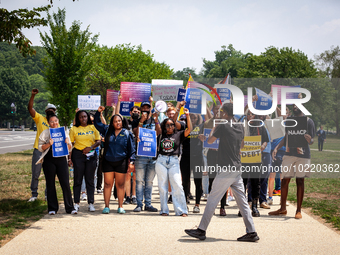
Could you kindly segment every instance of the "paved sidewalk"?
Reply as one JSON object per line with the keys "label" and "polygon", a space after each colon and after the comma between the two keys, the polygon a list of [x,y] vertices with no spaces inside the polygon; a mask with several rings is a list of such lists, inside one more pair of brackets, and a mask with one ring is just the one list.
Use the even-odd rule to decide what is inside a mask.
{"label": "paved sidewalk", "polygon": [[[169,204],[170,216],[164,217],[160,216],[156,213],[143,212],[137,213],[132,212],[135,206],[131,205],[124,206],[127,213],[123,215],[117,214],[117,201],[111,201],[111,213],[107,215],[101,214],[104,204],[102,195],[95,195],[96,205],[96,213],[87,212],[87,202],[81,202],[80,214],[76,215],[66,215],[62,206],[58,214],[53,216],[47,215],[5,245],[0,250],[0,254],[135,254],[253,254],[340,254],[340,235],[306,214],[302,212],[303,218],[299,220],[294,219],[296,208],[292,205],[288,206],[288,216],[269,217],[268,212],[279,208],[279,197],[274,197],[274,204],[271,209],[259,209],[261,217],[254,219],[256,229],[260,238],[259,243],[243,243],[235,240],[246,233],[242,218],[237,217],[238,210],[235,202],[230,202],[230,206],[226,208],[227,217],[220,217],[217,208],[207,232],[207,240],[201,241],[191,238],[184,233],[184,229],[191,228],[199,224],[206,202],[202,202],[200,214],[192,214],[194,200],[191,200],[189,217],[174,216],[173,207]],[[156,185],[153,190],[153,206],[160,208],[158,192]]]}

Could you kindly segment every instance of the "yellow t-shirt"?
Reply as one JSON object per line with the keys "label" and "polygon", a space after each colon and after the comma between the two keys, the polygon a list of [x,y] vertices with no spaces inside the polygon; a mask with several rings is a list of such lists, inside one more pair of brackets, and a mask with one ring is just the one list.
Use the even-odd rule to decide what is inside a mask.
{"label": "yellow t-shirt", "polygon": [[37,128],[37,132],[34,144],[33,148],[38,149],[39,138],[41,133],[45,130],[49,128],[49,125],[47,120],[46,117],[45,117],[40,114],[36,112],[35,115],[36,116],[32,119],[35,121]]}
{"label": "yellow t-shirt", "polygon": [[74,142],[74,147],[79,150],[83,150],[87,147],[91,147],[95,142],[95,140],[101,140],[100,134],[94,125],[87,125],[86,127],[78,126],[80,127],[73,126],[70,130],[69,136],[72,143]]}

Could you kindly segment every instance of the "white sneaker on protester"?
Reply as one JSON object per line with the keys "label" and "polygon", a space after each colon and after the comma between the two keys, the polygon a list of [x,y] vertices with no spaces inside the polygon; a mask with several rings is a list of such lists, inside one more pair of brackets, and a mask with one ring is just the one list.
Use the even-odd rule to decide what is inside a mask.
{"label": "white sneaker on protester", "polygon": [[88,209],[90,212],[94,212],[95,210],[95,208],[93,204],[91,202],[88,207]]}
{"label": "white sneaker on protester", "polygon": [[78,212],[76,209],[72,211],[71,214],[72,215],[79,213]]}
{"label": "white sneaker on protester", "polygon": [[79,206],[80,208],[79,204],[74,204],[74,208],[78,213],[79,210]]}
{"label": "white sneaker on protester", "polygon": [[235,201],[235,198],[233,196],[229,196],[228,199],[230,201]]}
{"label": "white sneaker on protester", "polygon": [[48,214],[51,215],[55,215],[57,213],[54,211],[49,211]]}
{"label": "white sneaker on protester", "polygon": [[38,199],[36,198],[38,197],[32,197],[26,202],[33,202]]}
{"label": "white sneaker on protester", "polygon": [[81,200],[86,201],[87,200],[87,196],[86,193],[82,193],[81,198]]}
{"label": "white sneaker on protester", "polygon": [[268,205],[273,205],[273,198],[268,198],[267,201],[268,201]]}
{"label": "white sneaker on protester", "polygon": [[230,200],[226,199],[226,206],[227,206],[231,205],[229,203],[229,201]]}

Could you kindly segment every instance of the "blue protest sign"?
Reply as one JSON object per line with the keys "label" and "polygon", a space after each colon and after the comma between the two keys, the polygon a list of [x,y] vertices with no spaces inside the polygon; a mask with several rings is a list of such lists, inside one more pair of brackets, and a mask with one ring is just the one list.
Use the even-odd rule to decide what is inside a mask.
{"label": "blue protest sign", "polygon": [[131,107],[135,106],[134,105],[134,102],[120,102],[120,114],[123,116],[129,116],[130,118],[130,111]]}
{"label": "blue protest sign", "polygon": [[267,110],[271,108],[272,106],[272,97],[271,97],[267,94],[261,90],[256,88],[255,87],[256,93],[257,97],[258,95],[258,100],[257,100],[255,105],[255,109],[262,110]]}
{"label": "blue protest sign", "polygon": [[61,127],[57,128],[50,128],[50,137],[53,139],[52,152],[53,157],[60,157],[67,156],[69,153],[67,144],[65,142],[66,136],[65,131],[65,127]]}
{"label": "blue protest sign", "polygon": [[138,142],[137,147],[137,156],[154,157],[156,157],[157,149],[157,142],[156,131],[154,130],[147,129],[143,128],[139,128],[139,136],[140,142]]}
{"label": "blue protest sign", "polygon": [[206,139],[203,144],[203,147],[206,148],[214,149],[218,149],[219,145],[219,139],[217,139],[213,142],[215,143],[209,144],[208,144],[207,140],[210,134],[212,129],[209,129],[205,128],[204,131],[204,135],[206,138]]}
{"label": "blue protest sign", "polygon": [[229,89],[225,88],[217,88],[216,90],[222,102],[222,103],[228,100],[230,100],[231,96],[231,93]]}
{"label": "blue protest sign", "polygon": [[186,96],[186,89],[180,88],[178,89],[177,102],[179,102],[184,101]]}
{"label": "blue protest sign", "polygon": [[205,114],[205,106],[204,104],[202,108],[202,97],[206,95],[204,93],[202,90],[194,88],[188,88],[187,91],[185,100],[186,102],[185,108],[189,109],[189,112],[192,113]]}

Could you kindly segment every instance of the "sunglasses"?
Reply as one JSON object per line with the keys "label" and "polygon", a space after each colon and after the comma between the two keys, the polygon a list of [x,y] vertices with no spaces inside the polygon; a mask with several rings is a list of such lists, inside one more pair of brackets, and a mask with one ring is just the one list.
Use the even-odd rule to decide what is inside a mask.
{"label": "sunglasses", "polygon": [[168,124],[164,127],[169,128],[176,126],[173,124]]}

